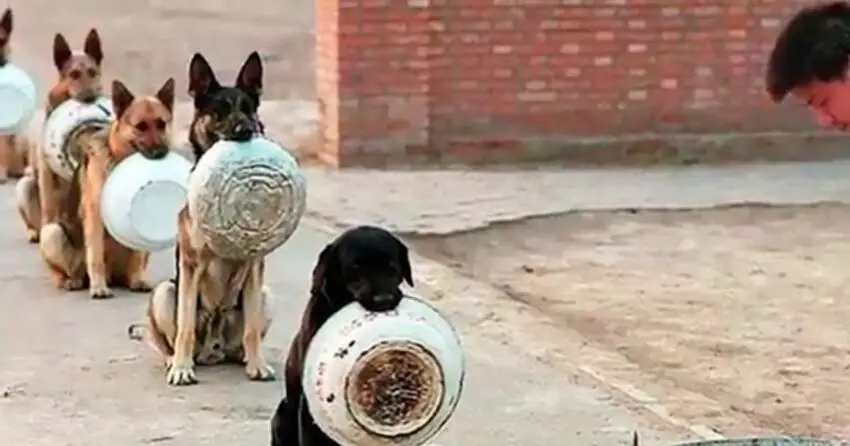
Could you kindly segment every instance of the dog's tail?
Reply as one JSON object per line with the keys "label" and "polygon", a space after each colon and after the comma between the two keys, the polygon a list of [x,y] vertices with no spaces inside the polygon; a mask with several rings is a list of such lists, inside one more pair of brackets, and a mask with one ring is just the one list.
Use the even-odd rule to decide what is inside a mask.
{"label": "dog's tail", "polygon": [[148,331],[148,327],[143,323],[133,323],[128,326],[127,331],[128,338],[132,340],[139,341],[144,341],[144,334]]}

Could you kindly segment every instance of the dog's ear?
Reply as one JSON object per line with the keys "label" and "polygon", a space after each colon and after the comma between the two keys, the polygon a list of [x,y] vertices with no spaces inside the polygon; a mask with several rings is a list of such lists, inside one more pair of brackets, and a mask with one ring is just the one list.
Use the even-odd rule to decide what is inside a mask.
{"label": "dog's ear", "polygon": [[7,8],[4,12],[0,21],[0,30],[4,31],[6,39],[11,35],[13,28],[13,15],[11,9]]}
{"label": "dog's ear", "polygon": [[57,33],[54,38],[53,49],[53,57],[55,66],[60,73],[61,73],[65,66],[72,56],[72,51],[67,41],[61,33]]}
{"label": "dog's ear", "polygon": [[409,259],[409,251],[406,245],[397,238],[395,240],[398,246],[399,258],[400,265],[401,269],[402,277],[406,283],[410,286],[414,286],[412,275],[412,270],[411,263]]}
{"label": "dog's ear", "polygon": [[98,66],[100,66],[104,57],[100,38],[98,32],[92,28],[87,35],[84,44],[84,53],[93,59]]}
{"label": "dog's ear", "polygon": [[199,53],[195,53],[190,63],[189,70],[189,87],[188,91],[190,96],[197,98],[211,92],[211,91],[220,87],[220,85],[211,67],[205,58]]}
{"label": "dog's ear", "polygon": [[113,108],[117,118],[121,118],[135,98],[135,97],[123,83],[115,79],[112,84],[112,94],[111,92]]}
{"label": "dog's ear", "polygon": [[254,96],[258,97],[262,94],[263,82],[263,68],[262,61],[258,53],[254,50],[248,57],[241,67],[235,83],[236,87]]}
{"label": "dog's ear", "polygon": [[169,77],[155,95],[158,100],[170,111],[168,112],[173,112],[174,103],[175,99],[175,80]]}
{"label": "dog's ear", "polygon": [[319,256],[312,274],[311,294],[314,295],[322,294],[326,281],[331,280],[339,276],[339,271],[340,267],[337,252],[337,245],[332,243],[325,246]]}

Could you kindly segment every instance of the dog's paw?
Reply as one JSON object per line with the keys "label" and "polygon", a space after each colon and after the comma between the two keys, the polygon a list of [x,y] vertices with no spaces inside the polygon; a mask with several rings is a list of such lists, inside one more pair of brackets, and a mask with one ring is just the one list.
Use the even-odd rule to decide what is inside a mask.
{"label": "dog's paw", "polygon": [[254,361],[256,362],[246,364],[245,371],[251,381],[275,381],[274,369],[264,361]]}
{"label": "dog's paw", "polygon": [[194,372],[194,365],[191,360],[185,361],[176,360],[172,358],[168,363],[169,363],[167,374],[167,384],[174,386],[183,386],[197,384],[198,382]]}
{"label": "dog's paw", "polygon": [[83,279],[79,279],[65,278],[60,282],[59,287],[67,291],[78,291],[84,289],[85,284]]}
{"label": "dog's paw", "polygon": [[39,237],[39,231],[37,231],[33,229],[28,229],[27,232],[28,243],[38,243],[40,238]]}
{"label": "dog's paw", "polygon": [[94,286],[90,288],[90,294],[92,299],[106,299],[114,297],[113,293],[108,287],[104,286]]}
{"label": "dog's paw", "polygon": [[150,292],[153,288],[146,280],[142,279],[132,279],[129,284],[128,289],[134,292]]}

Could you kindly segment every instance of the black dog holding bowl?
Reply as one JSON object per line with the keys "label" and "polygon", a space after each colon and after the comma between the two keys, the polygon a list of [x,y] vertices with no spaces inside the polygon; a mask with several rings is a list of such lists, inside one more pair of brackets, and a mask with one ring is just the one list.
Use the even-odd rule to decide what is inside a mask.
{"label": "black dog holding bowl", "polygon": [[272,420],[272,446],[344,446],[387,445],[419,446],[435,436],[452,416],[460,397],[465,370],[465,360],[460,340],[451,325],[432,307],[419,299],[404,295],[399,288],[403,281],[412,287],[413,281],[407,246],[388,231],[377,227],[361,226],[345,232],[323,250],[314,269],[309,301],[303,314],[300,329],[293,340],[285,365],[286,396],[281,401]]}

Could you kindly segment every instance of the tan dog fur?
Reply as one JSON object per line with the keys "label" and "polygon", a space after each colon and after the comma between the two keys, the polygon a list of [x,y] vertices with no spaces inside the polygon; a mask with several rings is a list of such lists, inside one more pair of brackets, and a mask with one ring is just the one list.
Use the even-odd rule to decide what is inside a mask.
{"label": "tan dog fur", "polygon": [[60,288],[72,290],[81,289],[88,280],[91,298],[104,298],[113,297],[109,285],[125,286],[131,290],[142,292],[152,289],[144,277],[149,259],[149,253],[134,251],[119,244],[105,231],[100,214],[100,199],[103,186],[111,167],[137,151],[148,157],[150,151],[170,147],[170,133],[174,101],[174,81],[170,78],[154,96],[137,98],[119,81],[113,82],[112,99],[116,117],[108,128],[80,133],[70,141],[82,155],[82,161],[72,182],[63,193],[57,223],[47,223],[41,230],[40,248],[46,264]]}
{"label": "tan dog fur", "polygon": [[[66,39],[60,34],[55,34],[53,46],[53,59],[59,75],[55,83],[48,93],[46,104],[46,117],[65,100],[72,98],[85,101],[93,100],[102,93],[101,66],[103,59],[103,53],[100,38],[96,30],[91,28],[84,42],[84,50],[80,52],[72,51]],[[17,184],[16,196],[18,211],[24,222],[29,240],[34,243],[38,242],[41,227],[50,222],[55,222],[58,216],[60,191],[68,188],[67,181],[58,176],[50,170],[39,146],[31,143],[29,149],[33,175],[25,175]]]}
{"label": "tan dog fur", "polygon": [[[10,178],[21,178],[25,173],[29,164],[31,144],[29,138],[23,135],[0,135],[0,184],[4,183]],[[10,54],[10,39],[12,34],[14,21],[12,10],[7,8],[0,18],[0,66],[4,65],[8,62]]]}
{"label": "tan dog fur", "polygon": [[[263,284],[265,263],[263,257],[242,261],[219,258],[213,251],[185,206],[178,216],[177,278],[159,284],[152,295],[147,312],[146,322],[149,340],[153,347],[164,356],[167,369],[167,382],[172,385],[197,384],[194,364],[216,364],[224,362],[242,362],[249,378],[253,380],[274,380],[274,372],[262,354],[261,343],[272,321],[273,296]],[[196,103],[221,104],[217,112],[220,122],[214,122],[209,110],[197,110],[190,137],[197,156],[207,150],[212,143],[208,136],[212,127],[231,121],[245,110],[243,101],[255,101],[245,92],[258,94],[262,84],[262,65],[258,55],[254,52],[245,63],[237,78],[236,87],[220,87],[205,59],[197,53],[190,64],[190,93],[197,99]],[[253,110],[259,104],[252,102]]]}

